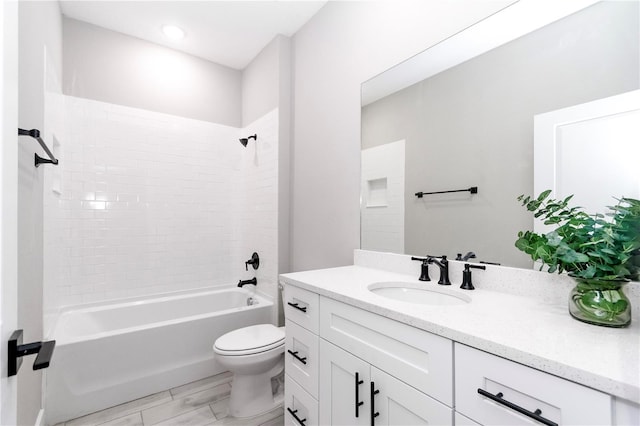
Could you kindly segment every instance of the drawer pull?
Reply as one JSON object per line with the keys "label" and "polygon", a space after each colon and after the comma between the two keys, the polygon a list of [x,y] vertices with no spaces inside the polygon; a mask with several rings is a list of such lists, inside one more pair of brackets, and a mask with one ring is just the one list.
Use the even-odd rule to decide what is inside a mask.
{"label": "drawer pull", "polygon": [[364,384],[363,380],[359,380],[359,374],[357,371],[355,374],[355,417],[358,418],[359,416],[359,407],[363,405],[364,403],[363,401],[359,401],[359,385]]}
{"label": "drawer pull", "polygon": [[500,392],[494,395],[478,387],[477,391],[479,394],[488,398],[499,404],[503,405],[517,412],[533,419],[539,422],[548,426],[558,426],[558,424],[541,416],[543,410],[537,409],[533,412],[530,411],[504,399],[503,398],[503,394],[504,393]]}
{"label": "drawer pull", "polygon": [[374,382],[372,381],[370,385],[370,389],[371,409],[371,426],[375,426],[375,418],[379,416],[380,413],[375,411],[375,401],[374,397],[379,393],[379,390],[377,390],[376,391]]}
{"label": "drawer pull", "polygon": [[287,302],[288,305],[294,308],[306,313],[307,311],[307,307],[302,307],[297,303]]}
{"label": "drawer pull", "polygon": [[297,410],[291,410],[291,408],[287,407],[287,410],[301,426],[305,426],[304,422],[306,421],[306,417],[305,419],[301,419],[295,414],[299,411]]}
{"label": "drawer pull", "polygon": [[289,355],[290,354],[296,359],[302,363],[306,365],[307,364],[306,359],[308,358],[298,356],[298,351],[292,352],[294,351],[288,350]]}

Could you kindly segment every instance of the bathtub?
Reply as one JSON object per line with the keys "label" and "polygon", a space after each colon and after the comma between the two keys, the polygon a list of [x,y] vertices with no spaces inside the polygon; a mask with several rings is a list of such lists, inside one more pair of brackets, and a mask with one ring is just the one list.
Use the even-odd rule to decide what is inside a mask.
{"label": "bathtub", "polygon": [[187,293],[64,310],[60,315],[50,337],[56,340],[54,356],[45,376],[45,414],[48,424],[54,424],[225,371],[214,358],[212,348],[214,341],[223,334],[237,328],[255,324],[271,322],[273,303],[264,297],[240,288],[235,287]]}

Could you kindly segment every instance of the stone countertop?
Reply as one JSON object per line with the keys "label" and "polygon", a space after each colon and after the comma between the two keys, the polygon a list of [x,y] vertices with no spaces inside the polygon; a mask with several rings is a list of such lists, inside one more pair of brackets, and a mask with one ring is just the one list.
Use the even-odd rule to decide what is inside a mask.
{"label": "stone countertop", "polygon": [[[280,281],[366,310],[479,349],[636,403],[640,403],[640,319],[631,322],[631,327],[621,329],[595,326],[574,320],[569,314],[566,302],[548,301],[541,303],[535,298],[518,296],[497,291],[479,289],[477,285],[475,291],[463,291],[454,286],[444,288],[434,281],[420,282],[416,277],[362,266],[341,267],[280,275]],[[372,293],[366,288],[373,282],[407,281],[413,285],[472,297],[469,304],[440,306],[417,304],[392,300]]]}

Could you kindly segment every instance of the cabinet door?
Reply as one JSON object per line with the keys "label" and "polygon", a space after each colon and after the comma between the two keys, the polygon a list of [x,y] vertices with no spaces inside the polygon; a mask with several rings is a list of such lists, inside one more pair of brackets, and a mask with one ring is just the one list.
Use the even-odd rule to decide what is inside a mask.
{"label": "cabinet door", "polygon": [[352,426],[369,424],[369,364],[324,340],[320,338],[319,393],[319,417],[321,425],[347,425]]}
{"label": "cabinet door", "polygon": [[370,395],[372,401],[374,420],[372,424],[385,426],[390,425],[424,425],[428,424],[453,425],[453,410],[432,398],[371,365],[371,392],[378,392]]}

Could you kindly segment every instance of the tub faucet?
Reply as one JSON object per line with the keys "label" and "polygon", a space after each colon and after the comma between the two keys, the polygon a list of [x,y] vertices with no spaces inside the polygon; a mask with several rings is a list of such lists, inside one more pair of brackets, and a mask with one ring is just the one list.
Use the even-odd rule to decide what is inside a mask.
{"label": "tub faucet", "polygon": [[448,270],[448,265],[449,261],[447,259],[446,254],[439,257],[435,256],[427,256],[428,262],[435,264],[439,267],[440,271],[440,277],[437,284],[444,285],[452,285],[449,279]]}
{"label": "tub faucet", "polygon": [[242,287],[245,285],[250,284],[257,285],[257,278],[255,277],[249,280],[239,280],[238,287]]}

